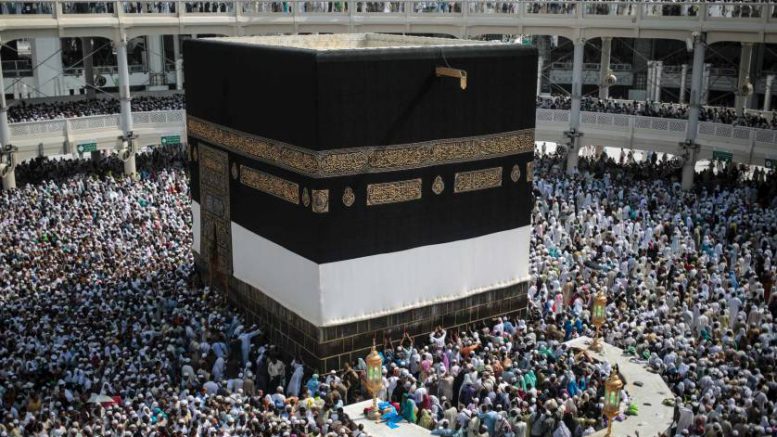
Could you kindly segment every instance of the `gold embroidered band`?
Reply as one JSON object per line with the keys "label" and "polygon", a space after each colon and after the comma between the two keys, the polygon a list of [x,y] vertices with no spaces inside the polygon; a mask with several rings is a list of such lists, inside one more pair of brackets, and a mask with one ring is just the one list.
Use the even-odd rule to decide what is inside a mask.
{"label": "gold embroidered band", "polygon": [[466,192],[498,187],[502,185],[502,167],[497,167],[479,170],[462,172],[455,173],[454,186],[454,193]]}
{"label": "gold embroidered band", "polygon": [[230,129],[192,116],[187,117],[187,126],[189,135],[255,159],[313,177],[326,177],[392,171],[419,168],[436,165],[492,158],[533,151],[534,145],[534,129],[473,137],[429,141],[410,144],[315,151],[252,135]]}
{"label": "gold embroidered band", "polygon": [[267,173],[242,165],[240,167],[240,182],[247,186],[274,196],[294,204],[299,204],[299,185],[295,183]]}
{"label": "gold embroidered band", "polygon": [[370,206],[402,202],[421,199],[422,195],[422,180],[419,178],[415,179],[367,185],[367,205]]}

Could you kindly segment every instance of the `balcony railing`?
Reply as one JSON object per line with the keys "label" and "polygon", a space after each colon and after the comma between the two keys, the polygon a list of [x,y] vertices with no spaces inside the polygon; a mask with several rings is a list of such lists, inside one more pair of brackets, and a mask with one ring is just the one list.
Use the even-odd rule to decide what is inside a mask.
{"label": "balcony railing", "polygon": [[[120,129],[119,114],[102,115],[39,121],[15,123],[10,124],[11,136],[15,142],[38,136],[43,136],[60,133],[64,135],[77,133],[91,130]],[[169,110],[165,111],[133,112],[133,124],[136,129],[141,128],[155,127],[166,125],[173,127],[183,127],[185,120],[185,110]]]}
{"label": "balcony railing", "polygon": [[[96,74],[118,75],[118,67],[114,65],[101,65],[99,66],[94,66],[92,71]],[[84,66],[80,66],[78,67],[67,67],[63,68],[63,73],[66,75],[72,75],[79,76],[83,74]],[[133,64],[128,66],[129,73],[144,73],[148,72],[147,67],[141,64]]]}
{"label": "balcony railing", "polygon": [[[589,112],[581,112],[580,130],[585,133],[603,133],[612,138],[623,137],[623,145],[627,147],[629,135],[642,136],[649,139],[675,145],[684,140],[688,124],[686,119],[661,118],[632,115]],[[709,149],[735,147],[741,150],[755,150],[757,145],[762,155],[764,150],[768,150],[768,156],[777,155],[777,130],[745,127],[713,122],[700,122],[698,126],[697,139]],[[570,112],[566,110],[537,109],[536,118],[537,140],[543,140],[543,132],[562,132],[568,125]]]}

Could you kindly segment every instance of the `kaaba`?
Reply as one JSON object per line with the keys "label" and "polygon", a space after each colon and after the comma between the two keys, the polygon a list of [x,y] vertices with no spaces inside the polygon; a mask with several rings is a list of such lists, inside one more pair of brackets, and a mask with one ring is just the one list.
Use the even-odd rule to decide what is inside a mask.
{"label": "kaaba", "polygon": [[186,95],[195,260],[205,280],[225,290],[230,302],[266,329],[268,339],[289,355],[301,356],[308,366],[322,370],[337,369],[367,354],[374,340],[426,335],[437,326],[453,329],[525,310],[528,277],[537,55],[535,49],[516,44],[381,34],[340,34],[189,39],[184,45]]}

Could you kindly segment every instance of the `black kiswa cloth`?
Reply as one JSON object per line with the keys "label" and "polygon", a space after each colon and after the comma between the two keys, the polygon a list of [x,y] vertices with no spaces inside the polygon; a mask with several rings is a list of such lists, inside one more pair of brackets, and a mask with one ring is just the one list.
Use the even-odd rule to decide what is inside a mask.
{"label": "black kiswa cloth", "polygon": [[[412,143],[437,139],[465,137],[513,131],[534,127],[537,54],[535,49],[509,44],[358,49],[325,51],[251,44],[225,40],[186,40],[184,48],[188,114],[224,126],[313,150]],[[434,75],[437,66],[449,66],[467,71],[468,77],[467,90],[461,90],[458,80]]]}

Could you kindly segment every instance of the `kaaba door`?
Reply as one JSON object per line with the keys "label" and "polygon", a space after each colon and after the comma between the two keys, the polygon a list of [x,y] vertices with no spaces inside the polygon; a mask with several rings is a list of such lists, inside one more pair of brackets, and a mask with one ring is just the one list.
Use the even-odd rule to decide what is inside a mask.
{"label": "kaaba door", "polygon": [[201,248],[208,252],[200,254],[209,262],[209,267],[211,278],[211,283],[221,287],[232,274],[231,221],[230,212],[229,171],[228,153],[199,144],[200,160],[201,225]]}

